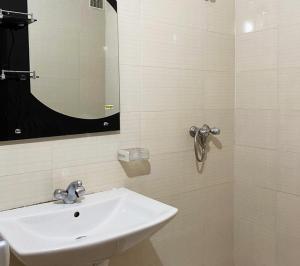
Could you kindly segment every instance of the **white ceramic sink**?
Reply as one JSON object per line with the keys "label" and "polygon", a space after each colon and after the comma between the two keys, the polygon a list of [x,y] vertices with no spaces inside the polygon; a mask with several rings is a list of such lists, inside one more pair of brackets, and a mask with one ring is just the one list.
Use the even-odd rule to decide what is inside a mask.
{"label": "white ceramic sink", "polygon": [[117,253],[122,252],[154,234],[172,218],[176,215],[177,209],[123,188],[85,196],[79,203],[68,205],[57,202],[43,204],[7,211],[0,213],[0,234],[9,244],[11,251],[28,266],[90,266],[97,265]]}

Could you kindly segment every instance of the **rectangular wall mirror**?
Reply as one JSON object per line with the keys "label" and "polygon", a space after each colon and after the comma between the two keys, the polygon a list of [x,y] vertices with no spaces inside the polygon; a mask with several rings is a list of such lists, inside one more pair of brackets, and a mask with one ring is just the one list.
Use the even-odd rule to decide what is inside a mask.
{"label": "rectangular wall mirror", "polygon": [[120,130],[119,54],[117,0],[0,0],[0,84],[1,92],[0,137],[1,141],[88,133]]}

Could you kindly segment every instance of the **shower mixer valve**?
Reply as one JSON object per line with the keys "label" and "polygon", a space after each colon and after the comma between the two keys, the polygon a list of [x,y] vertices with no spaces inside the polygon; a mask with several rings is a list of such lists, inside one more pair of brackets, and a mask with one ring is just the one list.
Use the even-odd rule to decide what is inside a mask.
{"label": "shower mixer valve", "polygon": [[207,125],[206,124],[199,128],[193,125],[190,129],[190,134],[194,139],[194,143],[195,155],[198,162],[204,162],[206,158],[207,148],[207,141],[209,136],[212,135],[220,135],[221,131],[220,129],[215,127],[211,128]]}

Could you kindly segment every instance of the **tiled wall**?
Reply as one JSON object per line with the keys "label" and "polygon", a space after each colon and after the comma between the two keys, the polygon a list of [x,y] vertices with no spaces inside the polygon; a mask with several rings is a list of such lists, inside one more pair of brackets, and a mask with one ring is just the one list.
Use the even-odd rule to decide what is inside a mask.
{"label": "tiled wall", "polygon": [[300,259],[300,180],[299,176],[300,164],[300,58],[300,2],[296,0],[236,0],[237,34],[236,44],[237,50],[236,66],[237,70],[236,84],[236,113],[235,184],[235,246],[236,266],[298,266]]}
{"label": "tiled wall", "polygon": [[[151,239],[111,261],[110,266],[198,266],[202,265],[219,266],[233,266],[232,250],[233,246],[233,129],[234,93],[234,0],[229,0],[213,3],[200,0],[119,0],[121,84],[121,134],[60,139],[0,146],[0,210],[51,200],[53,189],[60,187],[66,187],[69,182],[76,179],[82,179],[88,192],[96,192],[116,186],[124,186],[180,208],[179,214],[171,223]],[[194,156],[193,141],[187,132],[191,125],[201,125],[205,122],[220,127],[223,133],[219,138],[220,142],[210,143],[209,159],[202,169],[197,169]],[[134,147],[137,146],[148,147],[151,153],[151,174],[128,178],[125,170],[133,175],[141,175],[145,170],[137,167],[134,172],[124,169],[116,159],[117,150],[122,147]]]}

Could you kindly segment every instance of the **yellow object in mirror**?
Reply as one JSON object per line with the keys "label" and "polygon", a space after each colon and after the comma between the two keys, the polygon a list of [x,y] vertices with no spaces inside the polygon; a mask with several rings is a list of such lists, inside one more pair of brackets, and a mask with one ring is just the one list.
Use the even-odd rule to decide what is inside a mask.
{"label": "yellow object in mirror", "polygon": [[114,109],[114,105],[104,105],[105,110],[110,110]]}

